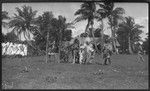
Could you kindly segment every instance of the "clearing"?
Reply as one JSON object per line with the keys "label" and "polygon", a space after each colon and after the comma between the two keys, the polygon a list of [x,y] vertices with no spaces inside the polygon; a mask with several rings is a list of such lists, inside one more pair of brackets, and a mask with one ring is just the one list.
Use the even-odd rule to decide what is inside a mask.
{"label": "clearing", "polygon": [[[137,60],[137,55],[114,55],[110,58],[112,59],[112,63],[111,65],[107,65],[105,66],[101,64],[103,63],[102,59],[97,56],[94,59],[93,63],[91,64],[80,64],[62,63],[58,63],[51,61],[50,63],[50,61],[46,64],[44,60],[45,58],[42,56],[35,57],[21,58],[2,58],[2,88],[5,89],[148,89],[148,56],[144,55],[145,62],[141,62]],[[28,69],[28,71],[24,71],[25,67],[26,65]]]}

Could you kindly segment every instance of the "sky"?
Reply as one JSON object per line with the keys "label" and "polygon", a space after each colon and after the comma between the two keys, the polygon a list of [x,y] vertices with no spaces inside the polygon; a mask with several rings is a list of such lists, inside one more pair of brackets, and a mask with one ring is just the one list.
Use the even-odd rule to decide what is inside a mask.
{"label": "sky", "polygon": [[[68,2],[62,3],[64,2],[58,3],[58,2],[56,3],[52,2],[50,3],[2,3],[2,11],[7,11],[9,15],[10,16],[12,17],[16,12],[15,7],[19,7],[20,8],[24,5],[31,6],[33,10],[38,10],[37,15],[36,17],[43,14],[43,12],[48,11],[52,11],[55,17],[58,17],[58,15],[62,15],[62,16],[66,17],[67,21],[67,22],[71,22],[78,16],[74,16],[74,13],[81,7],[79,6],[83,3],[72,2]],[[134,18],[136,23],[143,25],[145,27],[141,30],[143,30],[143,34],[142,32],[141,36],[143,40],[146,36],[145,34],[148,33],[148,3],[115,3],[115,8],[117,7],[121,7],[125,9],[125,15],[123,16],[130,16]],[[83,21],[75,24],[75,29],[73,29],[73,37],[74,37],[84,32],[87,22],[88,21]],[[104,20],[105,25],[104,30],[105,30],[104,33],[110,35],[111,33],[109,28],[108,27],[107,20]],[[5,34],[10,31],[12,30],[10,29],[2,28],[2,32]],[[99,25],[99,23],[95,21],[94,28],[97,28]],[[24,40],[23,36],[22,39]]]}

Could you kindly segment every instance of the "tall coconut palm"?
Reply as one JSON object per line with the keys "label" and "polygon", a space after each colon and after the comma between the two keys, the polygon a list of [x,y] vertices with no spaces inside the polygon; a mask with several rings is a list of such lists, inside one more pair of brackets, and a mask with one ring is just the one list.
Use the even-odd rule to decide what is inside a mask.
{"label": "tall coconut palm", "polygon": [[[57,42],[56,43],[58,43],[58,52],[60,56],[60,49],[62,45],[62,41],[64,41],[64,39],[65,38],[64,35],[67,35],[64,33],[69,30],[68,29],[71,29],[74,28],[73,23],[68,23],[66,22],[66,18],[60,15],[58,16],[58,19],[56,24],[57,24],[58,33],[57,33],[58,40],[56,40]],[[59,57],[61,57],[59,56]]]}
{"label": "tall coconut palm", "polygon": [[[103,20],[109,16],[110,14],[109,13],[110,7],[110,3],[108,2],[102,2],[104,3],[100,2],[102,3],[97,3],[99,6],[99,8],[96,13],[97,13],[96,16],[97,14],[96,19],[101,22],[100,29],[101,27],[100,35],[101,33],[101,39],[102,43],[101,44],[103,49],[104,43],[104,31],[103,27],[104,29],[104,24]],[[102,54],[102,51],[101,52]]]}
{"label": "tall coconut palm", "polygon": [[94,35],[94,30],[93,26],[94,24],[94,20],[96,17],[95,13],[96,15],[96,4],[93,2],[83,2],[85,3],[81,4],[81,8],[75,12],[75,15],[79,15],[78,16],[75,20],[75,22],[84,21],[82,20],[87,20],[87,24],[85,29],[85,33],[88,33],[89,36],[90,31],[89,30],[89,26],[91,26],[93,39],[94,40],[94,44],[96,48],[97,52],[98,50],[98,49],[96,45],[96,41]]}
{"label": "tall coconut palm", "polygon": [[49,42],[50,38],[50,34],[52,30],[52,23],[51,23],[54,17],[52,12],[47,12],[49,11],[45,12],[40,16],[36,19],[36,24],[38,27],[37,31],[36,32],[35,34],[34,32],[35,37],[34,38],[40,37],[40,40],[43,40],[39,42],[40,41],[36,41],[36,42],[38,45],[38,46],[42,44],[43,45],[43,44],[47,46],[43,46],[45,47],[47,47],[43,49],[46,49],[46,64],[48,61],[48,53],[49,49],[48,51],[49,47],[48,49],[49,45],[50,41]]}
{"label": "tall coconut palm", "polygon": [[83,2],[85,3],[81,4],[81,8],[75,12],[75,15],[79,15],[78,16],[75,20],[75,22],[79,22],[85,20],[87,20],[87,24],[85,29],[85,33],[89,32],[88,31],[88,29],[91,23],[92,26],[94,24],[93,19],[94,21],[94,14],[96,10],[96,7],[94,2]]}
{"label": "tall coconut palm", "polygon": [[100,4],[100,7],[106,11],[109,22],[109,23],[111,30],[111,35],[113,42],[112,40],[114,50],[116,51],[116,43],[115,40],[116,42],[115,35],[116,30],[118,23],[118,19],[122,19],[123,18],[122,15],[123,13],[124,15],[125,11],[124,9],[120,7],[114,8],[114,3],[107,0],[106,1],[104,5]]}
{"label": "tall coconut palm", "polygon": [[[62,16],[59,16],[58,19],[53,16],[52,12],[43,12],[45,13],[41,15],[43,16],[39,16],[36,21],[36,25],[39,26],[38,29],[39,30],[34,33],[35,37],[34,38],[36,41],[37,45],[41,48],[45,50],[46,48],[46,51],[48,51],[49,44],[56,42],[54,43],[56,44],[54,44],[56,49],[58,49],[58,51],[60,54],[59,50],[61,43],[62,40],[63,42],[63,37],[64,37],[63,33],[68,30],[66,29],[68,28],[72,28],[74,27],[70,25],[73,25],[70,23],[66,23],[66,18]],[[45,54],[47,55],[46,57],[49,55]],[[45,52],[47,53],[49,52]],[[44,46],[45,45],[47,46]],[[57,47],[59,48],[56,48]]]}
{"label": "tall coconut palm", "polygon": [[44,16],[45,21],[44,22],[46,25],[47,38],[46,47],[46,64],[48,61],[48,51],[49,41],[49,37],[50,33],[49,35],[50,32],[49,32],[52,28],[51,22],[53,18],[53,16],[52,12],[46,12],[43,14]]}
{"label": "tall coconut palm", "polygon": [[118,33],[119,31],[121,35],[124,34],[126,35],[124,36],[128,36],[124,38],[128,38],[125,40],[128,40],[128,51],[131,55],[133,52],[135,42],[141,41],[141,37],[139,36],[142,32],[141,28],[142,28],[144,27],[138,24],[135,24],[134,18],[133,18],[129,16],[127,17],[125,17],[124,23],[123,21],[120,25],[119,23]]}
{"label": "tall coconut palm", "polygon": [[21,9],[17,7],[16,8],[17,13],[15,13],[11,20],[10,19],[9,26],[10,28],[14,28],[13,29],[12,31],[16,33],[19,38],[19,35],[21,39],[21,35],[23,32],[24,37],[26,40],[28,44],[29,45],[33,47],[33,48],[39,50],[37,51],[42,51],[40,50],[34,46],[32,44],[30,41],[31,40],[30,33],[31,35],[33,31],[32,31],[35,26],[34,27],[34,22],[35,16],[37,12],[38,11],[31,10],[33,9],[29,6],[24,6],[26,5],[22,6],[22,9]]}

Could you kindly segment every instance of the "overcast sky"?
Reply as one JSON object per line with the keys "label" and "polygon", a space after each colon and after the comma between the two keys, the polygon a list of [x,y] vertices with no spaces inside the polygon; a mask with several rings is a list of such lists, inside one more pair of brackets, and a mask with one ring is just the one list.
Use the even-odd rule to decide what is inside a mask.
{"label": "overcast sky", "polygon": [[[2,11],[7,11],[11,17],[15,13],[16,13],[15,7],[20,7],[24,5],[32,6],[33,10],[37,10],[37,16],[43,14],[44,11],[52,11],[55,17],[57,17],[59,15],[65,16],[67,20],[67,22],[71,22],[72,21],[77,17],[73,14],[81,7],[79,6],[83,3],[76,3],[70,2],[72,3],[66,2],[68,3],[3,3],[2,6]],[[144,28],[142,29],[144,32],[145,33],[141,34],[142,38],[143,38],[147,37],[145,35],[148,31],[148,3],[115,3],[115,7],[120,7],[124,8],[126,12],[125,16],[130,16],[134,18],[136,23],[140,24],[144,26]],[[73,36],[75,36],[83,32],[84,32],[87,21],[82,21],[84,22],[80,22],[74,25],[76,29],[73,30]],[[105,20],[105,34],[111,34],[110,30],[107,27],[107,23]],[[9,30],[2,28],[2,32],[5,33],[11,30]],[[96,22],[94,27],[97,28],[98,26],[98,22],[97,24]]]}

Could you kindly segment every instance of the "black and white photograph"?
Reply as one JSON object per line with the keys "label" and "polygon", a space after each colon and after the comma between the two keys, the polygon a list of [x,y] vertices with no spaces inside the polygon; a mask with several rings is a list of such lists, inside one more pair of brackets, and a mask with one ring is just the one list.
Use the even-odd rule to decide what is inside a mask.
{"label": "black and white photograph", "polygon": [[12,2],[5,2],[1,3],[2,7],[1,12],[1,48],[2,78],[1,82],[2,90],[7,89],[82,89],[145,89],[145,90],[149,88],[149,26],[149,6],[148,2],[113,2],[108,0],[104,0],[100,2],[96,1],[93,2],[89,0],[90,1],[74,2]]}

